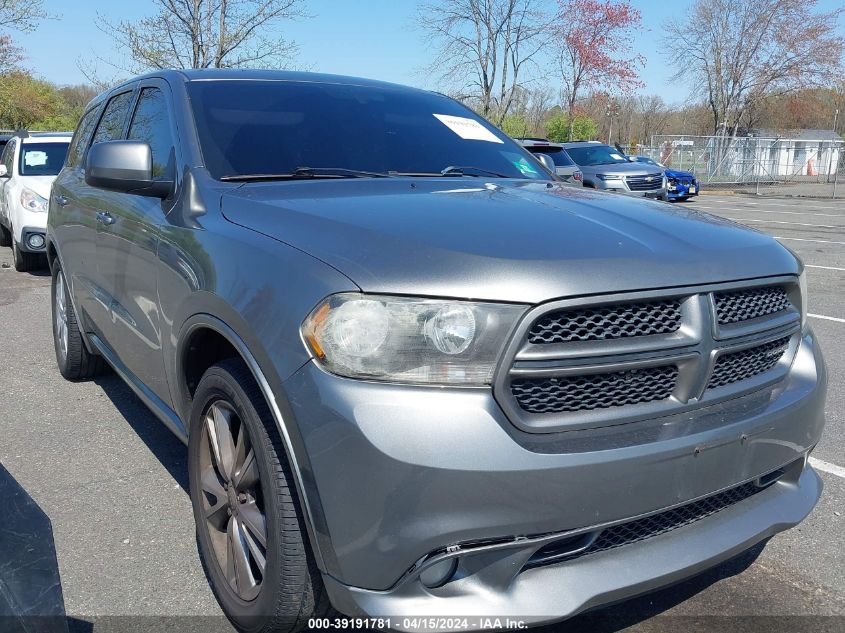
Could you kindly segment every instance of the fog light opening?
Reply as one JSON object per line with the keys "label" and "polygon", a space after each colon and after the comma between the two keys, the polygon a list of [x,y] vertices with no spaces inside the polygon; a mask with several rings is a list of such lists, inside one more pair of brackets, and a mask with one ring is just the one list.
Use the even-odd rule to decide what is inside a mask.
{"label": "fog light opening", "polygon": [[447,583],[454,575],[458,565],[458,559],[455,558],[443,560],[428,567],[421,572],[419,576],[420,582],[428,588],[437,588]]}
{"label": "fog light opening", "polygon": [[27,239],[27,243],[30,248],[34,249],[38,249],[43,248],[45,244],[45,240],[43,236],[39,234],[31,234]]}

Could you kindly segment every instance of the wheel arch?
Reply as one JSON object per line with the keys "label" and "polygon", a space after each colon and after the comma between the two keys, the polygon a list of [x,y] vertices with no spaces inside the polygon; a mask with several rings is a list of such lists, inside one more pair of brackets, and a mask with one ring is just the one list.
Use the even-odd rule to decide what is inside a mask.
{"label": "wheel arch", "polygon": [[[257,384],[270,410],[284,446],[302,508],[309,540],[319,569],[331,573],[337,566],[318,492],[310,475],[311,467],[286,397],[276,376],[264,370],[253,352],[241,336],[231,326],[211,314],[202,313],[193,315],[182,326],[178,340],[176,356],[176,375],[178,383],[175,393],[183,420],[190,420],[189,413],[197,383],[205,369],[222,359],[232,357],[232,352],[244,362]],[[209,346],[205,349],[199,349],[202,343]],[[271,381],[278,384],[275,389]]]}

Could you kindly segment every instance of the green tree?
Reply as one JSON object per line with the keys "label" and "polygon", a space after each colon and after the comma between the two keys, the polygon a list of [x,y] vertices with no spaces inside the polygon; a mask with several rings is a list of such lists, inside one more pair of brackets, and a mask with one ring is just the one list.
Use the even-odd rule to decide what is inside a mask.
{"label": "green tree", "polygon": [[519,114],[509,114],[504,117],[501,128],[508,136],[515,138],[530,136],[533,131],[532,126],[525,117]]}
{"label": "green tree", "polygon": [[598,132],[597,124],[592,118],[582,115],[575,116],[570,126],[570,120],[568,114],[562,113],[554,116],[546,121],[546,127],[547,137],[551,140],[557,142],[564,142],[576,140],[591,140],[595,138]]}

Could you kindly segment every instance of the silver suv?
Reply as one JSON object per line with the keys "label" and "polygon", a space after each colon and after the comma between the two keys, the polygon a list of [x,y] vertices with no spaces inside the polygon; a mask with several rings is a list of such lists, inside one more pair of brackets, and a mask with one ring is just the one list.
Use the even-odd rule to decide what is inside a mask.
{"label": "silver suv", "polygon": [[214,593],[236,628],[253,633],[299,630],[335,609],[348,615],[381,617],[375,628],[409,630],[443,616],[458,616],[452,628],[476,627],[475,615],[549,622],[682,580],[802,521],[820,498],[821,481],[806,459],[823,432],[826,373],[818,344],[807,322],[803,263],[771,237],[714,216],[566,185],[553,179],[530,153],[460,103],[439,94],[366,80],[302,73],[209,70],[162,71],[126,82],[94,100],[86,110],[50,196],[47,239],[52,278],[53,331],[58,368],[71,381],[91,377],[107,362],[185,444],[198,545]]}
{"label": "silver suv", "polygon": [[559,178],[563,181],[578,186],[583,186],[583,173],[563,148],[562,144],[549,141],[544,139],[534,138],[517,138],[516,141],[526,149],[539,157],[544,154],[549,157],[554,166],[554,171]]}
{"label": "silver suv", "polygon": [[564,148],[583,173],[583,183],[585,187],[636,196],[654,198],[665,200],[667,195],[667,182],[662,170],[652,165],[630,162],[628,158],[615,148],[597,141],[563,143]]}

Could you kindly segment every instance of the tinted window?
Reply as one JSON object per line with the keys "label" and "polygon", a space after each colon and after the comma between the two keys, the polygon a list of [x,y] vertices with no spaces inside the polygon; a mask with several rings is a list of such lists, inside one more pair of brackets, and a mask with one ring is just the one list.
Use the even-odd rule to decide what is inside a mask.
{"label": "tinted window", "polygon": [[616,149],[606,145],[598,144],[593,145],[567,148],[567,151],[576,164],[584,166],[625,163],[630,161]]}
{"label": "tinted window", "polygon": [[64,164],[69,146],[69,142],[55,142],[53,143],[27,143],[22,145],[21,154],[19,162],[19,174],[26,176],[57,175]]}
{"label": "tinted window", "polygon": [[573,166],[574,164],[572,160],[562,148],[542,146],[537,146],[535,147],[529,147],[530,151],[535,152],[541,152],[550,156],[556,166],[564,167]]}
{"label": "tinted window", "polygon": [[[256,174],[286,174],[301,166],[342,168],[368,171],[437,174],[449,166],[470,166],[515,178],[549,178],[532,156],[491,125],[457,102],[437,94],[394,88],[287,81],[201,81],[189,83],[190,97],[206,167],[216,177]],[[470,136],[482,136],[487,140],[473,140]]]}
{"label": "tinted window", "polygon": [[6,166],[7,174],[12,175],[13,170],[14,155],[17,141],[13,139],[7,142],[7,144],[4,150],[3,157],[3,164]]}
{"label": "tinted window", "polygon": [[141,92],[129,131],[128,139],[146,141],[152,149],[153,176],[161,176],[167,173],[169,163],[173,154],[174,146],[166,100],[161,90],[157,88],[144,88]]}
{"label": "tinted window", "polygon": [[83,115],[72,140],[68,152],[67,165],[72,166],[77,164],[84,153],[90,139],[93,128],[96,123],[99,108],[94,108]]}
{"label": "tinted window", "polygon": [[93,143],[108,141],[122,138],[123,127],[130,103],[132,92],[125,92],[114,97],[109,101],[93,139]]}

